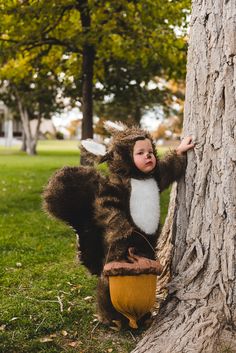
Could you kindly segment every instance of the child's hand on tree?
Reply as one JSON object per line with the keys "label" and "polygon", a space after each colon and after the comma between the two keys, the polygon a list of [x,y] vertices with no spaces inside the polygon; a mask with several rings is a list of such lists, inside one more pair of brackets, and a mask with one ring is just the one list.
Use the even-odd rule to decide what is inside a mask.
{"label": "child's hand on tree", "polygon": [[191,136],[187,136],[185,137],[184,137],[180,144],[176,149],[177,156],[178,155],[180,155],[193,148],[194,148],[194,144],[192,143],[193,137]]}

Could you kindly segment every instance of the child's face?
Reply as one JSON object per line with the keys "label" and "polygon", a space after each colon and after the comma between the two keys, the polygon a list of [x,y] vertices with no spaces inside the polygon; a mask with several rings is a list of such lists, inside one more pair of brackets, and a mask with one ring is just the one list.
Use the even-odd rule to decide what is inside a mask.
{"label": "child's face", "polygon": [[148,139],[144,139],[146,140],[140,140],[136,141],[136,142],[133,149],[133,158],[135,166],[141,171],[145,173],[148,173],[154,169],[156,165],[156,159],[154,155],[152,145],[150,140]]}

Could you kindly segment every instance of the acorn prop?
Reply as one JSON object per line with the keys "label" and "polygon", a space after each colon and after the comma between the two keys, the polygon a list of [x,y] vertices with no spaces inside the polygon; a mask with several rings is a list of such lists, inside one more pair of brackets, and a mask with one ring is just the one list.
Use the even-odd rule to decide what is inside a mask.
{"label": "acorn prop", "polygon": [[116,310],[126,317],[129,321],[129,326],[134,329],[138,328],[137,321],[141,319],[145,314],[149,313],[155,304],[156,296],[156,289],[157,275],[160,275],[162,271],[162,267],[159,260],[153,260],[139,256],[134,253],[134,248],[128,248],[128,262],[121,261],[119,262],[114,261],[107,263],[104,267],[103,274],[109,278],[109,287],[112,304]]}

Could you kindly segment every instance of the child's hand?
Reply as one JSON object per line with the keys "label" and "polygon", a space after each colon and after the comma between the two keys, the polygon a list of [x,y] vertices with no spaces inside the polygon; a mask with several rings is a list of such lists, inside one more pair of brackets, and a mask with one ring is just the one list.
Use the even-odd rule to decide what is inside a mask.
{"label": "child's hand", "polygon": [[184,138],[183,139],[180,144],[176,149],[176,153],[179,155],[180,155],[189,150],[193,148],[194,148],[194,144],[192,142],[192,136],[188,136]]}

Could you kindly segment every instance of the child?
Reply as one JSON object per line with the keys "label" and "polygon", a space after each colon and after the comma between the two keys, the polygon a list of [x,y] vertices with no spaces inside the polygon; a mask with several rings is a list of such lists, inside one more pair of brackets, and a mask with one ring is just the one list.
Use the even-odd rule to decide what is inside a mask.
{"label": "child", "polygon": [[[110,323],[114,321],[124,322],[125,318],[112,304],[109,289],[108,278],[103,273],[104,264],[132,262],[132,257],[143,258],[150,260],[155,260],[155,248],[160,229],[160,205],[159,194],[173,182],[177,180],[183,175],[186,164],[186,157],[185,152],[193,148],[191,137],[185,137],[177,148],[162,159],[158,159],[155,146],[149,133],[137,127],[129,128],[122,124],[109,124],[105,125],[112,135],[107,151],[99,145],[89,141],[82,142],[83,147],[90,153],[97,154],[96,158],[101,162],[107,161],[110,174],[105,178],[92,167],[63,168],[51,179],[44,193],[45,205],[48,212],[70,224],[78,232],[82,262],[91,272],[100,275],[97,296],[99,316],[103,323]],[[161,267],[159,263],[159,272]]]}

